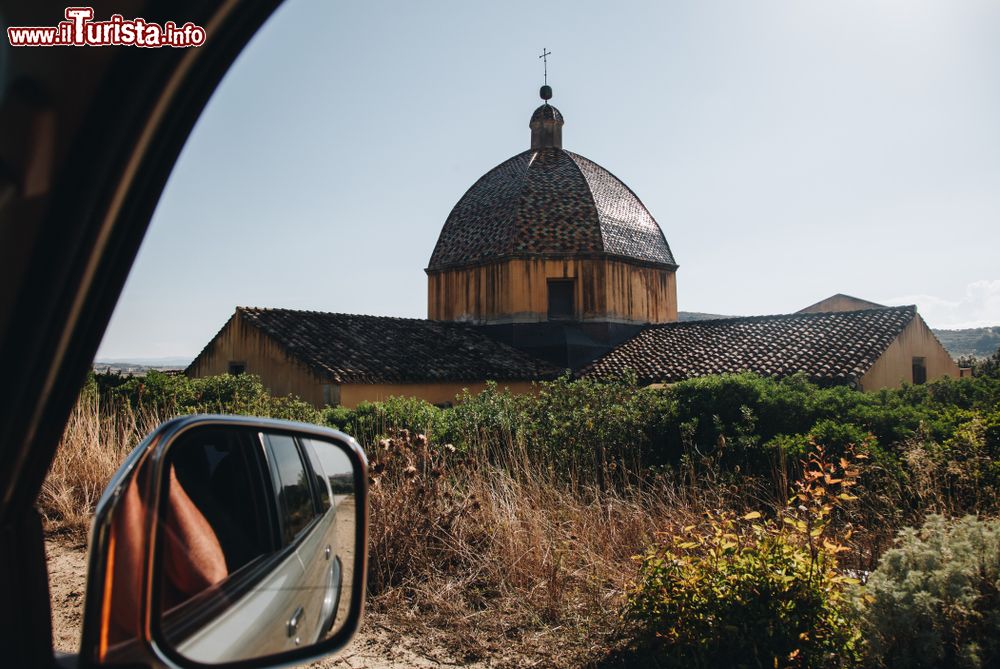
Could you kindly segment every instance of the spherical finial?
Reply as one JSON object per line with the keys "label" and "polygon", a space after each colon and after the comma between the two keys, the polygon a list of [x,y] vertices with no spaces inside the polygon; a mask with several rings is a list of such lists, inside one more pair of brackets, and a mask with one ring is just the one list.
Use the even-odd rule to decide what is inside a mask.
{"label": "spherical finial", "polygon": [[552,98],[552,88],[547,85],[543,85],[540,89],[540,98],[546,101]]}

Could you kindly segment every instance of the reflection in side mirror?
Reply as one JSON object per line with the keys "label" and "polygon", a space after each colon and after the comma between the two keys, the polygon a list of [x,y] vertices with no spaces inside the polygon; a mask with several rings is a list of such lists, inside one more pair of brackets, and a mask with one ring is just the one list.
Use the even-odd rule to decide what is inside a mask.
{"label": "reflection in side mirror", "polygon": [[176,419],[161,426],[125,464],[99,505],[91,558],[91,578],[84,625],[84,652],[101,664],[149,660],[183,665],[265,660],[271,662],[305,661],[341,648],[358,626],[363,598],[366,546],[366,473],[363,453],[352,439],[331,430],[281,421],[205,416]]}

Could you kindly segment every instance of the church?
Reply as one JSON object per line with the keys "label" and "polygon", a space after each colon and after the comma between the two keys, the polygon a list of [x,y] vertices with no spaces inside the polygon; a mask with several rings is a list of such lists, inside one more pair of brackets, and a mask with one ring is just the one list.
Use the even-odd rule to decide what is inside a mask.
{"label": "church", "polygon": [[239,307],[186,370],[188,376],[257,373],[273,395],[294,394],[314,404],[351,406],[396,395],[414,396],[444,406],[465,388],[475,393],[491,381],[514,392],[530,392],[534,381],[551,379],[568,371],[578,377],[608,380],[633,372],[644,385],[670,383],[701,375],[749,371],[776,377],[802,372],[816,383],[849,385],[865,391],[959,375],[959,369],[913,307],[886,307],[839,295],[794,314],[677,322],[677,263],[661,227],[636,194],[603,166],[562,147],[563,114],[549,102],[553,91],[547,84],[539,91],[543,102],[529,117],[530,147],[489,170],[460,198],[445,221],[427,267],[428,319],[411,319],[277,309]]}

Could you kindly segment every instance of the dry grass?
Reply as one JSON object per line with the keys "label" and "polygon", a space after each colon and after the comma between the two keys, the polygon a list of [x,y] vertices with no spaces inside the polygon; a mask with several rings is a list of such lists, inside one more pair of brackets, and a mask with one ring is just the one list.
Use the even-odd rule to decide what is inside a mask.
{"label": "dry grass", "polygon": [[[726,485],[693,487],[662,476],[611,491],[556,480],[522,457],[518,463],[509,458],[503,469],[491,466],[482,454],[462,454],[427,443],[423,436],[404,433],[381,442],[372,454],[370,603],[373,610],[385,614],[403,612],[430,639],[449,638],[451,648],[468,660],[497,656],[514,647],[520,665],[527,656],[545,666],[581,666],[605,655],[619,625],[619,610],[636,568],[632,556],[641,553],[659,531],[676,531],[699,520],[706,510],[738,507],[737,491]],[[511,443],[508,454],[524,453]]]}
{"label": "dry grass", "polygon": [[83,533],[88,530],[95,506],[108,482],[127,454],[165,418],[147,412],[135,412],[127,404],[110,406],[102,403],[96,393],[83,393],[71,414],[55,457],[39,496],[38,505],[43,515],[48,533],[63,531]]}
{"label": "dry grass", "polygon": [[[427,444],[425,437],[404,432],[371,448],[372,473],[369,604],[374,619],[405,630],[432,653],[443,649],[464,661],[485,658],[498,665],[580,666],[605,655],[619,623],[620,605],[636,567],[632,559],[652,541],[655,533],[690,525],[708,509],[734,508],[747,499],[747,492],[718,482],[699,486],[660,475],[602,491],[581,481],[566,481],[533,462],[524,446],[513,443],[483,446],[483,452],[460,453],[448,446]],[[133,411],[126,405],[108,406],[85,394],[74,409],[38,502],[50,532],[86,532],[94,507],[109,479],[131,449],[166,417]]]}
{"label": "dry grass", "polygon": [[[774,483],[721,475],[712,462],[690,462],[674,474],[637,473],[613,465],[596,480],[613,482],[602,489],[591,483],[557,474],[517,442],[483,444],[463,454],[446,445],[431,444],[421,435],[402,432],[369,447],[371,463],[369,601],[370,619],[402,631],[432,654],[444,649],[460,662],[486,658],[495,666],[587,666],[606,658],[622,632],[619,613],[637,566],[632,557],[643,552],[660,533],[679,534],[686,526],[699,524],[707,512],[761,510],[778,506],[779,489],[790,475],[781,462]],[[132,411],[128,406],[108,406],[86,393],[74,409],[39,501],[49,531],[85,532],[100,494],[126,454],[167,416]]]}

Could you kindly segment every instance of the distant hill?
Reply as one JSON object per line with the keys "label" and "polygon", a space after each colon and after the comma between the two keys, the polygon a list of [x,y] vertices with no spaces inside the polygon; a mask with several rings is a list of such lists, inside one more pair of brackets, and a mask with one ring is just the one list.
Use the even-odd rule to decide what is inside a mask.
{"label": "distant hill", "polygon": [[168,356],[164,357],[145,357],[123,358],[99,358],[95,360],[94,365],[120,365],[141,366],[155,368],[186,368],[193,359],[189,356]]}
{"label": "distant hill", "polygon": [[183,371],[191,361],[185,357],[167,357],[161,358],[111,359],[97,359],[92,366],[93,370],[98,373],[116,373],[124,375],[142,376],[152,370],[166,372]]}
{"label": "distant hill", "polygon": [[936,329],[932,330],[943,345],[954,358],[971,355],[979,357],[987,357],[993,355],[1000,347],[1000,326],[952,330]]}

